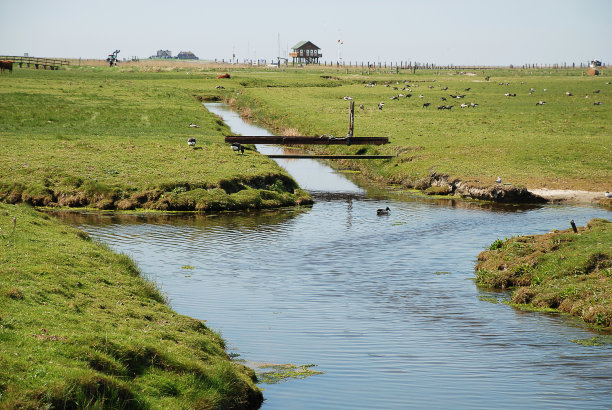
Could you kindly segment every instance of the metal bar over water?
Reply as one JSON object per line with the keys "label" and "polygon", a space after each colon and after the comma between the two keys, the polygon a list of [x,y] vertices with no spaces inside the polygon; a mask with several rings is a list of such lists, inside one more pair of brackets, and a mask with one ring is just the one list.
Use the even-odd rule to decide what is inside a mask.
{"label": "metal bar over water", "polygon": [[325,135],[323,136],[225,136],[225,143],[258,144],[291,145],[381,145],[389,143],[388,137],[361,137],[339,138]]}
{"label": "metal bar over water", "polygon": [[393,158],[396,156],[388,155],[321,155],[313,154],[315,155],[305,154],[270,154],[266,156],[270,158],[283,159],[388,159]]}

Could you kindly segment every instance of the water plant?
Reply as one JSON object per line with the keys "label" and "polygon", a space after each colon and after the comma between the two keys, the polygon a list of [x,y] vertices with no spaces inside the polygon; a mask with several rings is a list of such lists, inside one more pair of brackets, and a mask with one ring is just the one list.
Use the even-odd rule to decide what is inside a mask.
{"label": "water plant", "polygon": [[585,346],[590,346],[603,347],[612,346],[612,336],[608,335],[600,335],[587,339],[574,339],[570,342]]}
{"label": "water plant", "polygon": [[289,364],[281,364],[261,363],[256,365],[256,373],[260,383],[267,384],[275,384],[287,381],[293,379],[302,379],[314,375],[323,374],[323,372],[312,369],[317,366],[314,364],[301,365]]}
{"label": "water plant", "polygon": [[489,250],[494,250],[501,249],[504,244],[504,240],[502,240],[498,238],[489,246]]}

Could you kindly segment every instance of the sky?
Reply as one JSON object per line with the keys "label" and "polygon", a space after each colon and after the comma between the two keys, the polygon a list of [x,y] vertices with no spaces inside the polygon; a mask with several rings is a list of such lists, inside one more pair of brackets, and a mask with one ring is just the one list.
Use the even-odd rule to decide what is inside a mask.
{"label": "sky", "polygon": [[24,55],[48,57],[104,59],[116,49],[120,49],[119,58],[147,58],[161,49],[177,54],[181,51],[193,51],[200,59],[229,61],[234,54],[238,60],[273,59],[286,57],[292,46],[301,41],[311,41],[322,49],[323,60],[336,62],[339,55],[346,62],[411,62],[463,65],[504,65],[578,63],[596,59],[612,65],[612,0],[350,0],[313,0],[296,2],[275,0],[175,0],[0,0],[0,55]]}

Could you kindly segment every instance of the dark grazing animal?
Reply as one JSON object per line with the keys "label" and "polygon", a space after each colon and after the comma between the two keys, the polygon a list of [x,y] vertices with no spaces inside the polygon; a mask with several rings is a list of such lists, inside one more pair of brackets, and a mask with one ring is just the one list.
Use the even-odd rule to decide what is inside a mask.
{"label": "dark grazing animal", "polygon": [[8,70],[11,74],[12,73],[13,67],[13,61],[9,60],[1,60],[0,63],[0,72],[4,72],[4,70]]}

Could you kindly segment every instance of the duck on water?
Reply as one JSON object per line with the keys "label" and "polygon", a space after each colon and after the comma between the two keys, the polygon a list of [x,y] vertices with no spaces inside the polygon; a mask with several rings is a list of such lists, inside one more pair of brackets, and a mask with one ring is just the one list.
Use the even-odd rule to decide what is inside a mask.
{"label": "duck on water", "polygon": [[377,214],[378,216],[389,215],[390,213],[390,209],[391,208],[387,207],[384,209],[377,209]]}

